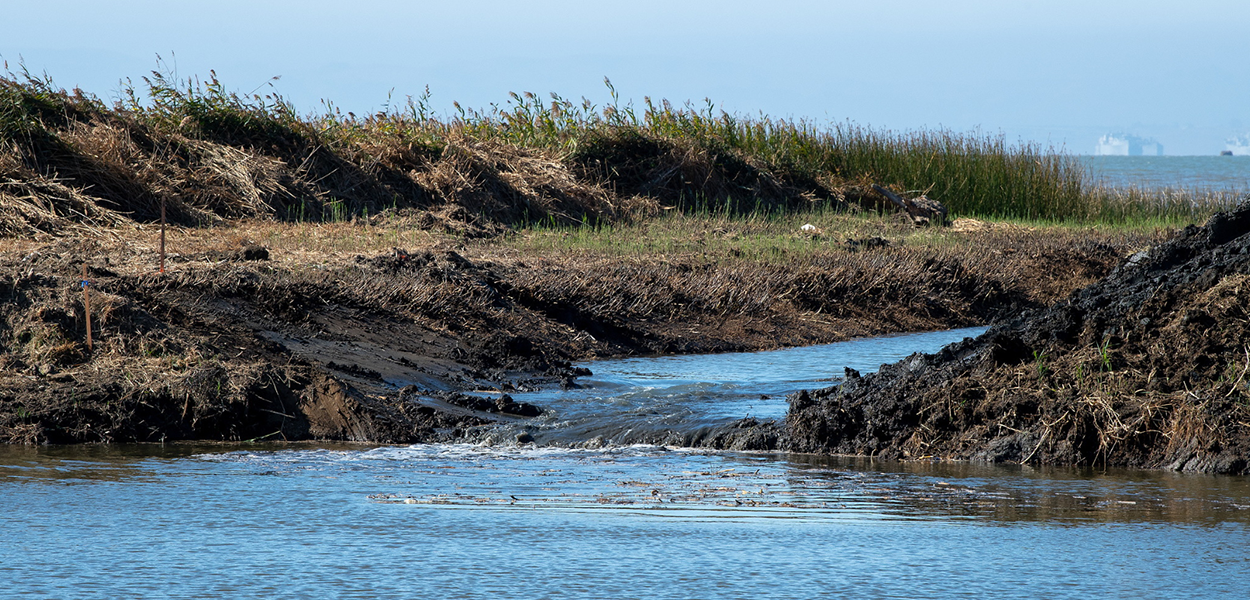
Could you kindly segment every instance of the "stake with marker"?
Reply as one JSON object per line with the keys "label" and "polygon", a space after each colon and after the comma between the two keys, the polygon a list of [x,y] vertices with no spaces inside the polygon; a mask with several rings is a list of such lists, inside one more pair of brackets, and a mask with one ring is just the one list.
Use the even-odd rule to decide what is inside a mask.
{"label": "stake with marker", "polygon": [[81,286],[83,290],[86,322],[86,334],[87,344],[89,351],[93,351],[93,343],[91,321],[90,296],[89,291],[89,281],[87,278],[87,266],[83,262],[82,269],[82,275]]}
{"label": "stake with marker", "polygon": [[159,273],[165,273],[165,261],[166,257],[165,244],[166,236],[165,232],[166,224],[166,202],[164,196],[161,199],[161,215],[160,238],[160,260]]}

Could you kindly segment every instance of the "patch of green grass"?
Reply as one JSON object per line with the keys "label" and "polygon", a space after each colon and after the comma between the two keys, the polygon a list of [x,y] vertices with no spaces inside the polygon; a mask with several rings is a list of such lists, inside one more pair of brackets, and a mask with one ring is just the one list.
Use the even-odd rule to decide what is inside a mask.
{"label": "patch of green grass", "polygon": [[[540,223],[519,231],[508,239],[507,244],[523,251],[585,252],[603,256],[703,255],[714,258],[775,261],[816,252],[845,252],[844,240],[886,235],[897,241],[909,236],[923,233],[908,225],[870,213],[854,215],[826,209],[801,213],[736,215],[732,214],[690,214],[678,211],[671,211],[657,218],[620,224],[603,223],[568,226],[552,223]],[[803,231],[804,224],[815,227],[814,231]]]}
{"label": "patch of green grass", "polygon": [[1033,350],[1033,355],[1035,371],[1039,378],[1045,377],[1049,372],[1049,367],[1047,364],[1048,354],[1044,351]]}
{"label": "patch of green grass", "polygon": [[1110,372],[1114,370],[1110,353],[1111,338],[1108,336],[1103,339],[1098,348],[1098,352],[1100,360],[1100,366],[1103,371]]}
{"label": "patch of green grass", "polygon": [[788,262],[808,255],[862,252],[865,241],[880,239],[893,248],[919,248],[960,252],[999,246],[1025,252],[1036,251],[1047,244],[1068,245],[1099,240],[1118,246],[1145,248],[1170,228],[1154,223],[1141,222],[1091,225],[1072,222],[1018,221],[992,221],[970,224],[985,228],[981,230],[941,227],[914,227],[905,219],[868,211],[850,213],[826,207],[799,212],[765,212],[743,215],[726,212],[667,211],[658,217],[622,223],[588,223],[568,225],[543,221],[513,232],[502,243],[523,252],[572,254],[583,253],[606,257],[673,255],[696,255],[723,260],[741,259],[749,261]]}

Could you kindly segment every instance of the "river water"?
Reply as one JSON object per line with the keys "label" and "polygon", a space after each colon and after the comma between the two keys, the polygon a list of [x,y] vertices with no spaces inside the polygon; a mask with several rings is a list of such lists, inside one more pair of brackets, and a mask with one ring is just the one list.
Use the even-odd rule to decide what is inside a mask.
{"label": "river water", "polygon": [[1135,188],[1151,190],[1168,189],[1180,189],[1202,192],[1224,192],[1240,195],[1250,194],[1250,156],[1079,156],[1079,160],[1086,167],[1090,183],[1098,183],[1117,188]]}
{"label": "river water", "polygon": [[[592,362],[586,388],[516,397],[549,407],[538,424],[510,427],[496,444],[411,446],[297,445],[0,448],[0,597],[61,598],[831,598],[1244,598],[1250,586],[1250,479],[1155,472],[1111,472],[963,464],[904,463],[763,453],[710,452],[632,442],[664,431],[713,426],[746,415],[780,417],[787,390],[827,385],[847,366],[865,371],[916,350],[930,351],[975,330],[878,339],[769,353]],[[604,420],[624,419],[626,426],[592,425],[596,409]],[[517,427],[531,433],[538,443],[516,444]]]}

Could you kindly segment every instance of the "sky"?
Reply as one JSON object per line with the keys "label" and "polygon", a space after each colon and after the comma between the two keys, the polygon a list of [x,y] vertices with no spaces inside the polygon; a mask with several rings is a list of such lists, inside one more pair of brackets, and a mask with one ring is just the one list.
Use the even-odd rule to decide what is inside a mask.
{"label": "sky", "polygon": [[816,123],[847,122],[896,131],[941,128],[1004,136],[1078,154],[1091,153],[1100,134],[1120,132],[1159,139],[1168,154],[1218,154],[1228,137],[1250,131],[1250,0],[892,0],[832,1],[640,0],[624,3],[464,0],[436,2],[220,0],[196,3],[159,0],[3,2],[0,55],[14,71],[20,64],[66,88],[79,87],[106,100],[115,99],[125,78],[136,80],[156,69],[175,70],[180,77],[217,75],[228,88],[242,92],[273,87],[303,112],[320,111],[324,98],[345,111],[366,114],[429,89],[434,110],[451,115],[453,101],[475,109],[508,102],[510,91],[588,98],[600,106],[610,100],[602,79],[609,77],[624,101],[667,98],[677,105],[709,99],[726,112],[810,120]]}

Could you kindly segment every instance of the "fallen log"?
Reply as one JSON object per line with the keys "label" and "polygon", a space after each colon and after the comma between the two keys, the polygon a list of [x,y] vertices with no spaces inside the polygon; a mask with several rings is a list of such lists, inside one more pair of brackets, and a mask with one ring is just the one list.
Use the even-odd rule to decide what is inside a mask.
{"label": "fallen log", "polygon": [[886,188],[874,183],[871,188],[884,196],[908,214],[917,226],[933,224],[946,225],[948,212],[945,206],[939,202],[922,195],[914,199],[906,199]]}

